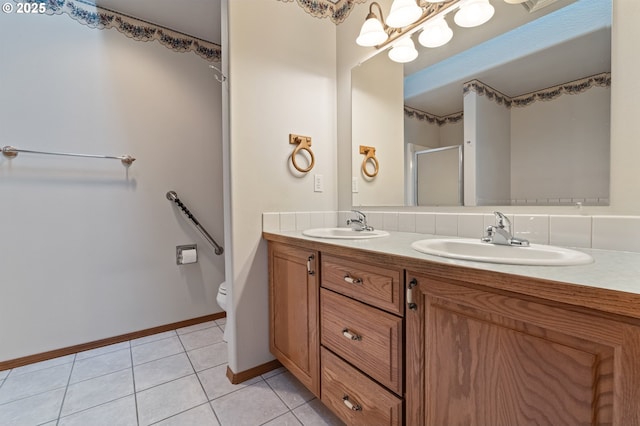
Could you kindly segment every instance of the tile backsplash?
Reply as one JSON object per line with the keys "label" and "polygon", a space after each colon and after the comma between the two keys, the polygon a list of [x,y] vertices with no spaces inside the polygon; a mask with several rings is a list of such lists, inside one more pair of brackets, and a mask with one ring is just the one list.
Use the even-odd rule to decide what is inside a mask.
{"label": "tile backsplash", "polygon": [[[572,247],[640,252],[640,216],[591,216],[575,215],[507,214],[512,224],[512,232],[515,236],[527,239],[533,243]],[[368,223],[375,228],[390,231],[413,232],[426,234],[480,238],[487,226],[495,224],[494,214],[407,212],[362,211],[367,215]],[[337,212],[263,212],[263,231],[292,231],[320,227],[346,226],[346,220],[354,215],[349,211]]]}

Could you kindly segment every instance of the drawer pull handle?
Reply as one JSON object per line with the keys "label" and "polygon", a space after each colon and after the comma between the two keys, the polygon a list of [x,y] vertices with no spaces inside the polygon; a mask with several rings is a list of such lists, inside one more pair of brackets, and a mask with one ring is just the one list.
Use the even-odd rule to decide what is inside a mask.
{"label": "drawer pull handle", "polygon": [[309,275],[315,275],[315,271],[312,268],[312,263],[315,257],[314,255],[309,255],[307,261],[307,270]]}
{"label": "drawer pull handle", "polygon": [[344,395],[343,398],[343,402],[350,410],[355,411],[362,411],[362,407],[358,404],[354,404],[349,400],[349,396],[348,395]]}
{"label": "drawer pull handle", "polygon": [[353,277],[349,275],[345,275],[343,280],[351,284],[361,285],[363,283],[362,279]]}
{"label": "drawer pull handle", "polygon": [[355,334],[351,333],[347,328],[345,328],[342,330],[342,334],[347,338],[354,341],[358,341],[362,340],[362,336]]}
{"label": "drawer pull handle", "polygon": [[417,304],[414,302],[413,297],[413,288],[418,284],[416,279],[415,278],[410,281],[410,282],[407,288],[406,293],[406,298],[408,306],[410,310],[417,310]]}

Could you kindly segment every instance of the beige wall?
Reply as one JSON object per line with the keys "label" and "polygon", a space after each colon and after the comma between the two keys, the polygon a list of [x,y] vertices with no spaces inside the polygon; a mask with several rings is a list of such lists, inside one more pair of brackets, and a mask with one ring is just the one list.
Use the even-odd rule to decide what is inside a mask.
{"label": "beige wall", "polygon": [[635,0],[614,0],[612,40],[612,73],[611,168],[611,207],[603,210],[607,213],[640,215],[640,191],[638,165],[640,161],[640,145],[637,141],[638,135],[637,121],[640,108],[635,100],[640,94],[640,80],[636,71],[640,66],[640,57],[635,41],[640,37],[640,27],[636,24],[640,16],[640,3]]}
{"label": "beige wall", "polygon": [[[378,55],[360,66],[353,67],[352,76],[352,107],[351,116],[353,125],[351,154],[352,160],[352,177],[357,183],[357,192],[353,193],[352,203],[355,207],[373,205],[397,205],[404,203],[404,192],[399,189],[404,187],[404,151],[398,148],[398,141],[403,139],[404,127],[403,115],[396,113],[403,109],[403,66],[388,59],[387,55]],[[378,173],[375,177],[366,176],[362,170],[365,155],[360,153],[359,146],[367,146],[375,148],[375,155],[378,161]],[[368,160],[365,166],[368,173],[373,175],[374,169],[373,160]]]}
{"label": "beige wall", "polygon": [[[231,233],[232,244],[231,257],[233,285],[230,290],[232,302],[228,323],[231,335],[229,365],[233,371],[240,372],[273,359],[268,349],[268,278],[266,245],[261,236],[261,213],[267,211],[304,211],[333,210],[337,209],[336,125],[336,27],[330,20],[311,17],[296,2],[230,0],[229,6],[230,167]],[[315,167],[305,176],[292,172],[289,157],[294,147],[288,140],[289,132],[312,137],[312,148],[315,154]],[[316,173],[324,177],[324,192],[314,192],[313,178]]]}
{"label": "beige wall", "polygon": [[[11,145],[24,149],[119,156],[127,153],[138,158],[128,170],[115,160],[45,156],[22,153],[11,161],[0,155],[0,299],[0,362],[220,312],[215,300],[218,286],[224,279],[224,262],[164,195],[174,189],[211,234],[221,242],[223,231],[221,103],[221,85],[216,81],[207,61],[192,53],[174,52],[156,42],[140,43],[114,30],[94,30],[71,19],[68,15],[25,15],[13,13],[0,16],[0,146]],[[175,245],[197,243],[200,257],[197,264],[176,266]]]}

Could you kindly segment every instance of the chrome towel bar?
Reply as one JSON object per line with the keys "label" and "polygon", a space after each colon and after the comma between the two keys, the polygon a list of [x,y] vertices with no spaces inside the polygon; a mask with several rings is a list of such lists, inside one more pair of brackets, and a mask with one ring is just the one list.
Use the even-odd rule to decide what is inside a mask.
{"label": "chrome towel bar", "polygon": [[195,217],[189,210],[181,201],[178,197],[176,191],[168,191],[166,194],[166,198],[179,206],[184,214],[190,219],[195,226],[201,233],[206,240],[215,248],[215,255],[221,255],[224,251],[223,247],[217,244],[216,242],[205,229],[201,226],[199,222]]}
{"label": "chrome towel bar", "polygon": [[2,154],[9,158],[14,158],[20,153],[40,154],[49,155],[67,156],[78,157],[92,158],[111,159],[115,159],[120,160],[125,167],[130,166],[136,159],[133,157],[128,155],[118,156],[111,156],[73,153],[51,152],[31,150],[19,149],[12,146],[4,146],[2,149]]}

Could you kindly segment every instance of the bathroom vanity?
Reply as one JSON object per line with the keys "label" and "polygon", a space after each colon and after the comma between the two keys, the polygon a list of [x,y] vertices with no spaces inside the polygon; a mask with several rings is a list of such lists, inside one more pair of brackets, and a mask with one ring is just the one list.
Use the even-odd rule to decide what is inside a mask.
{"label": "bathroom vanity", "polygon": [[455,424],[502,425],[527,424],[640,424],[640,254],[590,250],[595,262],[587,265],[554,267],[508,265],[454,260],[423,254],[409,248],[412,242],[426,238],[423,234],[393,233],[388,237],[361,241],[309,238],[298,232],[263,233],[269,244],[270,346],[274,356],[348,425],[432,425]]}

